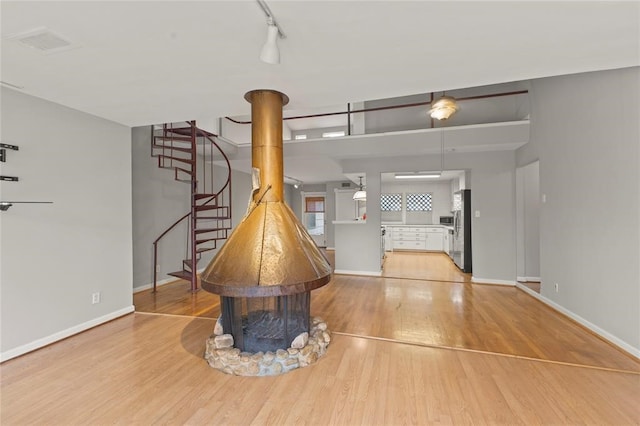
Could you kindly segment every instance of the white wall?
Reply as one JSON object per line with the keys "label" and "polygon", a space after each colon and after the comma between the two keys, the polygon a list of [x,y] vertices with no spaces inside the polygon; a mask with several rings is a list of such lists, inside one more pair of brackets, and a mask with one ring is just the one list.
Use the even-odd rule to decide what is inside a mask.
{"label": "white wall", "polygon": [[[2,174],[19,176],[20,182],[2,182],[0,187],[3,200],[54,201],[51,205],[15,205],[5,212],[0,212],[1,280],[1,356],[3,360],[16,356],[105,321],[132,311],[131,169],[130,128],[11,90],[3,87],[1,92],[2,142],[19,145],[20,151],[9,151],[7,163],[2,163]],[[101,303],[91,304],[93,292],[101,292]]]}
{"label": "white wall", "polygon": [[[546,202],[540,206],[541,295],[571,314],[587,321],[613,340],[640,355],[640,163],[640,134],[638,122],[640,115],[640,67],[533,80],[531,91],[531,141],[517,152],[517,164],[524,165],[539,158],[540,166],[540,193],[546,195]],[[559,283],[559,292],[555,292],[553,283]]]}

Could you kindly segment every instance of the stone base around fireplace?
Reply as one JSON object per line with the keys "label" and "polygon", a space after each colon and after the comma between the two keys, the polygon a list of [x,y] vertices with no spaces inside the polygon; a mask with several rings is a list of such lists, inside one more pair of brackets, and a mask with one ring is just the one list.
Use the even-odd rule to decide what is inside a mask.
{"label": "stone base around fireplace", "polygon": [[278,349],[275,353],[269,351],[265,353],[261,352],[254,353],[242,352],[237,348],[233,347],[233,336],[224,333],[219,318],[214,329],[214,333],[206,342],[205,358],[211,367],[215,368],[227,374],[242,376],[269,376],[282,374],[292,370],[312,364],[325,354],[331,339],[331,335],[325,322],[320,317],[313,317],[310,332],[299,335],[292,343],[292,347],[285,349]]}

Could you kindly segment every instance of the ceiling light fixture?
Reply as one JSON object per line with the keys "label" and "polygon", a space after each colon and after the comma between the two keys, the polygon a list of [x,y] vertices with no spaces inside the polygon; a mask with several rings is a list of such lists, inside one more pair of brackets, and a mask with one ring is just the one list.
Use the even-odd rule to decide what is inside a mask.
{"label": "ceiling light fixture", "polygon": [[430,116],[438,120],[446,120],[459,110],[459,108],[456,102],[455,98],[447,96],[443,96],[431,105],[433,106],[429,111]]}
{"label": "ceiling light fixture", "polygon": [[324,138],[328,138],[341,137],[345,136],[345,131],[329,131],[331,132],[326,132],[322,133],[322,137]]}
{"label": "ceiling light fixture", "polygon": [[353,200],[360,201],[366,201],[366,192],[363,187],[362,180],[362,176],[359,176],[359,189],[355,194],[354,192]]}
{"label": "ceiling light fixture", "polygon": [[419,172],[421,173],[403,174],[395,174],[395,179],[433,179],[441,177],[442,173],[440,172],[423,172],[425,173]]}
{"label": "ceiling light fixture", "polygon": [[278,24],[269,7],[264,0],[256,0],[258,4],[264,12],[267,18],[267,39],[261,50],[260,59],[264,62],[270,64],[280,64],[280,54],[277,42],[278,38],[287,38]]}

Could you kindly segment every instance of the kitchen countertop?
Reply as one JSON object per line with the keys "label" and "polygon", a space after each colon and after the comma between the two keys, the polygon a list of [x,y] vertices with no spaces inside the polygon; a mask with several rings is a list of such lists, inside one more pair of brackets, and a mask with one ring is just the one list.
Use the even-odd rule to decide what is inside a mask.
{"label": "kitchen countertop", "polygon": [[406,224],[395,222],[393,223],[381,223],[381,226],[396,227],[410,227],[439,228],[448,230],[453,231],[454,227],[452,226],[436,224]]}
{"label": "kitchen countertop", "polygon": [[352,220],[338,220],[332,221],[332,224],[366,224],[366,220],[358,220],[354,219]]}
{"label": "kitchen countertop", "polygon": [[451,226],[439,224],[405,224],[397,222],[390,223],[386,222],[382,222],[381,225],[384,226],[405,227],[453,227]]}

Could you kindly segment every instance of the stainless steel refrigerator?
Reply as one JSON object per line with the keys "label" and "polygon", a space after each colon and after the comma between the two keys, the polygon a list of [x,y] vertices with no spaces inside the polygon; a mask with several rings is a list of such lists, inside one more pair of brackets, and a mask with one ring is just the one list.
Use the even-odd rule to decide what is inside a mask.
{"label": "stainless steel refrigerator", "polygon": [[472,273],[471,233],[471,199],[470,190],[466,189],[454,193],[454,224],[453,247],[453,259],[455,263],[464,273]]}

